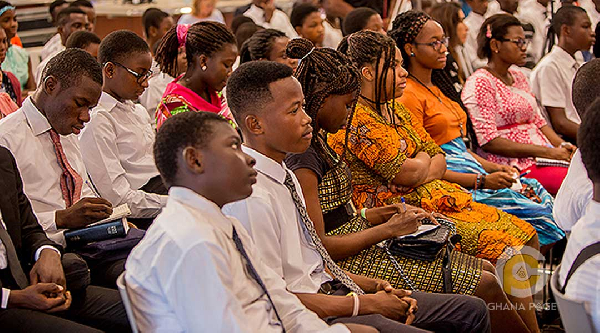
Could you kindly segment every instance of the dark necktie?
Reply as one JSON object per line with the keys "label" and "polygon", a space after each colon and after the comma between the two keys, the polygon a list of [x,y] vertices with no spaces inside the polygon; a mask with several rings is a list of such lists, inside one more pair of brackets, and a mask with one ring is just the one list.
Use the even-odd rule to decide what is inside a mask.
{"label": "dark necktie", "polygon": [[2,224],[0,219],[0,240],[4,245],[6,252],[9,270],[14,280],[21,289],[25,289],[28,285],[28,281],[22,268],[19,260],[14,246],[9,234]]}
{"label": "dark necktie", "polygon": [[233,227],[233,232],[232,237],[235,244],[236,248],[243,258],[245,262],[247,271],[250,275],[260,287],[264,293],[267,297],[269,302],[272,307],[284,333],[286,332],[281,319],[266,287],[263,282],[258,273],[255,269],[247,253],[244,248],[243,244],[237,233],[235,227]]}
{"label": "dark necktie", "polygon": [[334,277],[342,283],[353,292],[360,295],[365,293],[332,259],[322,243],[321,240],[316,231],[313,224],[308,215],[305,207],[297,192],[295,185],[289,173],[286,170],[286,177],[284,183],[290,192],[297,210],[300,215],[302,222],[301,224],[305,233],[311,241]]}
{"label": "dark necktie", "polygon": [[61,168],[62,172],[60,180],[60,186],[67,209],[74,204],[80,199],[83,183],[82,178],[71,166],[68,161],[61,144],[60,137],[54,129],[50,129],[50,134],[52,142],[54,146],[58,164]]}

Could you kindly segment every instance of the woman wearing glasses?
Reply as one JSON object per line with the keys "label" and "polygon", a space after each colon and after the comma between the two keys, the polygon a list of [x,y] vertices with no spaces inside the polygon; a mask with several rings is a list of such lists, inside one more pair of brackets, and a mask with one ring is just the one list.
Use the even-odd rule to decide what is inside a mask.
{"label": "woman wearing glasses", "polygon": [[[447,169],[442,178],[472,190],[474,201],[495,207],[520,218],[534,226],[538,233],[539,241],[542,246],[551,244],[563,238],[564,234],[556,225],[552,216],[553,200],[551,196],[536,180],[522,178],[523,187],[512,191],[511,187],[520,173],[511,166],[490,162],[468,150],[465,144],[468,118],[460,100],[460,96],[452,86],[451,81],[443,69],[446,65],[447,39],[441,26],[423,13],[407,13],[399,16],[394,22],[394,30],[390,33],[403,53],[409,73],[406,90],[400,100],[411,112],[414,120],[422,126],[446,154]],[[406,33],[407,29],[420,25],[422,29],[413,31],[412,35]]]}
{"label": "woman wearing glasses", "polygon": [[187,67],[187,71],[167,86],[156,112],[157,129],[161,126],[163,122],[174,114],[190,111],[206,111],[220,114],[233,122],[233,117],[221,93],[225,86],[228,78],[232,72],[232,67],[237,58],[238,52],[235,37],[223,23],[205,21],[190,25],[178,25],[170,29],[162,39],[157,51],[155,58],[163,73],[177,77],[179,48],[185,48]]}
{"label": "woman wearing glasses", "polygon": [[535,98],[524,75],[510,67],[514,65],[521,65],[525,62],[527,42],[520,22],[510,14],[499,14],[486,19],[478,35],[478,57],[488,59],[487,66],[477,71],[467,80],[462,95],[462,99],[471,117],[478,145],[477,152],[488,161],[517,168],[520,173],[528,173],[527,177],[537,179],[552,195],[557,192],[567,172],[566,167],[536,165],[536,158],[542,158],[569,161],[575,148],[560,138],[547,124],[539,109]]}

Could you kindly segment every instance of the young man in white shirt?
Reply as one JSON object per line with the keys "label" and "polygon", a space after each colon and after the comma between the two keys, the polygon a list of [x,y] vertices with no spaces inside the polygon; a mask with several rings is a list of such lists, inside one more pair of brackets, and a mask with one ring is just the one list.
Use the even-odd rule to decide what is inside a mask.
{"label": "young man in white shirt", "polygon": [[[61,35],[57,32],[56,34],[45,43],[41,52],[41,60],[46,59],[50,55],[61,50],[62,46]],[[57,26],[57,16],[60,11],[68,7],[69,3],[64,0],[54,0],[49,6],[49,12],[54,26]]]}
{"label": "young man in white shirt", "polygon": [[540,61],[531,74],[532,91],[540,104],[544,107],[554,130],[565,139],[574,143],[577,137],[577,131],[581,120],[572,103],[571,94],[573,78],[581,65],[574,56],[577,51],[588,51],[595,41],[595,35],[589,17],[583,8],[575,6],[564,6],[559,9],[553,17],[552,28],[556,33],[558,38],[558,44],[553,47],[552,51]]}
{"label": "young man in white shirt", "polygon": [[[588,204],[592,200],[593,190],[592,183],[587,174],[581,158],[581,153],[578,149],[572,157],[568,172],[557,194],[554,202],[553,215],[558,225],[565,231],[570,232],[574,225],[582,216]],[[588,108],[600,94],[600,59],[593,59],[581,67],[577,72],[573,81],[572,94],[572,100],[575,108],[580,118],[584,117],[585,112]]]}
{"label": "young man in white shirt", "polygon": [[[81,228],[110,216],[113,207],[110,202],[96,195],[88,178],[77,136],[89,120],[89,110],[96,106],[101,93],[102,81],[102,70],[96,59],[81,49],[68,49],[58,54],[48,63],[42,83],[33,94],[23,102],[23,106],[0,122],[0,145],[5,146],[13,153],[22,176],[25,192],[29,198],[39,222],[50,239],[64,246],[66,245],[63,234],[65,230]],[[91,265],[92,278],[102,284],[114,285],[119,272],[123,270],[124,260],[101,263],[102,266]]]}
{"label": "young man in white shirt", "polygon": [[[302,108],[304,98],[300,84],[292,75],[292,69],[287,66],[273,62],[250,62],[240,66],[229,78],[227,93],[228,102],[244,135],[245,143],[242,150],[255,159],[258,176],[252,195],[247,199],[229,204],[224,209],[225,213],[237,217],[251,235],[267,265],[276,271],[286,281],[287,289],[296,294],[305,305],[323,318],[368,324],[384,332],[422,332],[418,327],[426,329],[443,329],[449,332],[477,332],[489,330],[489,318],[483,301],[474,297],[457,295],[440,295],[406,291],[392,288],[388,282],[344,272],[331,260],[319,239],[309,235],[307,216],[300,186],[294,174],[284,166],[283,160],[288,153],[302,153],[309,147],[312,137],[311,118],[306,115]],[[346,296],[350,289],[354,293],[353,297]]]}
{"label": "young man in white shirt", "polygon": [[[154,152],[157,167],[170,190],[167,205],[146,235],[128,258],[125,279],[139,330],[143,332],[283,332],[348,332],[348,327],[340,324],[330,327],[313,313],[305,308],[295,296],[286,290],[284,281],[263,263],[248,234],[237,220],[225,216],[220,210],[225,204],[248,197],[256,180],[255,160],[241,150],[241,139],[231,122],[216,114],[205,112],[186,112],[172,117],[165,122],[157,135]],[[364,332],[365,327],[355,327],[357,332]]]}
{"label": "young man in white shirt", "polygon": [[287,14],[275,7],[274,0],[253,0],[252,4],[249,9],[244,12],[243,15],[252,18],[256,24],[265,28],[270,28],[282,31],[290,38],[296,38],[298,36],[294,28],[291,24],[290,20]]}
{"label": "young man in white shirt", "polygon": [[67,7],[59,12],[57,16],[58,28],[58,33],[60,36],[60,45],[53,44],[53,49],[47,48],[46,52],[42,51],[42,62],[37,67],[35,71],[35,77],[36,87],[40,83],[42,72],[47,62],[47,60],[65,49],[66,42],[68,38],[73,32],[85,30],[89,24],[88,19],[84,11],[76,7]]}
{"label": "young man in white shirt", "polygon": [[578,137],[579,151],[588,176],[593,184],[593,196],[586,209],[584,214],[573,228],[562,261],[561,268],[558,274],[558,283],[568,298],[585,302],[588,314],[592,319],[596,331],[600,330],[600,249],[596,248],[589,258],[577,267],[573,267],[576,260],[583,250],[600,241],[600,153],[600,98],[598,98],[587,110],[579,130]]}
{"label": "young man in white shirt", "polygon": [[101,196],[110,201],[114,206],[128,204],[134,218],[154,218],[167,202],[167,191],[162,182],[152,156],[152,147],[155,136],[152,120],[143,106],[134,103],[148,86],[148,80],[151,74],[152,57],[147,43],[140,37],[131,31],[121,30],[110,33],[102,42],[99,49],[99,61],[103,67],[103,90],[97,106],[91,111],[90,120],[79,137],[83,158],[92,182]]}

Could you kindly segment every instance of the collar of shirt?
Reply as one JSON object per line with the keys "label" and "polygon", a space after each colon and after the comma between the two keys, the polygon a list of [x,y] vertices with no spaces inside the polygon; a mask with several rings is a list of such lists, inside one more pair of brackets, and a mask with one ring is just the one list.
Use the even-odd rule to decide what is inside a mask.
{"label": "collar of shirt", "polygon": [[28,97],[23,103],[22,109],[29,125],[35,137],[48,131],[52,128],[46,117],[41,113],[33,103],[31,97]]}
{"label": "collar of shirt", "polygon": [[553,54],[557,60],[561,62],[563,66],[567,68],[571,68],[578,69],[580,65],[576,59],[565,51],[564,49],[557,45],[555,45],[551,51],[551,54]]}
{"label": "collar of shirt", "polygon": [[119,101],[111,95],[103,91],[102,93],[98,104],[102,106],[102,108],[103,108],[109,112],[111,112],[115,107],[119,107],[124,109],[128,108],[133,110],[134,106],[133,102],[128,100],[124,102]]}
{"label": "collar of shirt", "polygon": [[199,215],[203,216],[204,220],[208,221],[213,225],[221,230],[230,238],[232,238],[232,224],[228,217],[224,215],[219,207],[215,203],[188,188],[182,187],[174,186],[169,189],[169,197],[168,201],[175,201],[187,206],[192,210],[196,211]]}
{"label": "collar of shirt", "polygon": [[280,183],[280,184],[284,184],[285,179],[287,171],[284,163],[279,164],[279,163],[257,151],[244,145],[243,144],[242,150],[256,160],[255,169],[259,172]]}

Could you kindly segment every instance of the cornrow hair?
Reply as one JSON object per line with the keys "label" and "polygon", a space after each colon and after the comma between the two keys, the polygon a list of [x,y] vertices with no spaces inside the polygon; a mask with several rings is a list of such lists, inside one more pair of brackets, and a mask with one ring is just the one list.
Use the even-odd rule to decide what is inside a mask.
{"label": "cornrow hair", "polygon": [[[393,89],[392,96],[387,96],[386,79],[389,70],[395,71],[396,69],[394,65],[396,48],[394,41],[390,37],[371,31],[359,31],[344,38],[338,47],[338,51],[345,53],[356,67],[360,68],[368,64],[374,65],[375,71],[375,111],[381,116],[388,119],[395,125],[394,110],[390,109],[389,100],[395,97],[396,75],[393,75]],[[379,64],[383,64],[381,72],[379,72]]]}
{"label": "cornrow hair", "polygon": [[266,29],[264,30],[258,31],[252,35],[249,39],[245,41],[240,50],[240,64],[251,61],[267,59],[272,49],[272,45],[277,38],[286,37],[285,33],[275,29]]}
{"label": "cornrow hair", "polygon": [[[344,54],[336,50],[328,48],[315,48],[314,44],[309,40],[304,38],[298,38],[290,41],[286,50],[288,57],[295,59],[302,59],[294,75],[301,84],[305,98],[305,109],[308,115],[312,118],[313,126],[313,137],[312,144],[315,146],[318,133],[316,124],[317,118],[317,114],[322,107],[325,99],[332,95],[343,95],[355,93],[355,97],[352,104],[352,110],[354,110],[360,91],[360,87],[361,79],[358,71]],[[353,113],[349,114],[350,122]]]}
{"label": "cornrow hair", "polygon": [[404,45],[413,43],[427,22],[432,19],[430,16],[425,13],[412,10],[399,14],[393,22],[392,29],[388,34],[396,43],[402,54],[403,60],[407,66],[410,62],[410,57],[404,49]]}
{"label": "cornrow hair", "polygon": [[[210,57],[217,52],[223,49],[224,45],[229,44],[237,45],[234,35],[224,24],[216,22],[204,21],[206,22],[199,22],[189,27],[185,44],[186,55],[189,69],[194,58],[200,55],[204,55]],[[158,48],[155,59],[160,66],[162,72],[177,77],[177,62],[178,50],[180,46],[177,34],[177,26],[173,26],[165,35],[162,39]]]}

